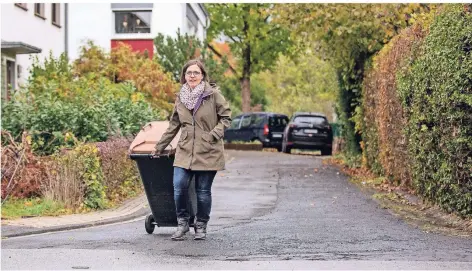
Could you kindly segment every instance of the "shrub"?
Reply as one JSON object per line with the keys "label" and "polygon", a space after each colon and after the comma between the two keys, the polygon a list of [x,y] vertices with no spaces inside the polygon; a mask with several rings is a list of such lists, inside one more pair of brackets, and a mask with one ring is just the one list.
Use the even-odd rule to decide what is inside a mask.
{"label": "shrub", "polygon": [[62,153],[58,153],[52,156],[48,165],[49,169],[48,179],[47,183],[43,186],[43,195],[47,198],[56,201],[63,202],[68,208],[78,208],[82,202],[85,208],[100,209],[106,207],[108,202],[106,197],[103,174],[101,168],[98,150],[95,146],[88,144],[83,144],[79,143],[73,150],[66,150]]}
{"label": "shrub", "polygon": [[1,199],[6,200],[9,196],[19,198],[32,197],[40,195],[40,188],[46,176],[47,171],[42,160],[34,155],[31,150],[31,136],[26,133],[22,134],[20,143],[15,142],[10,134],[6,131],[2,131],[1,171]]}
{"label": "shrub", "polygon": [[430,28],[430,33],[424,40],[423,52],[399,78],[397,84],[408,121],[405,131],[409,141],[408,148],[411,159],[412,178],[417,191],[430,200],[437,203],[448,211],[453,211],[463,216],[472,216],[472,210],[472,48],[472,14],[466,5],[448,5],[444,11],[436,17]]}
{"label": "shrub", "polygon": [[104,184],[106,188],[106,194],[108,199],[113,203],[121,201],[121,200],[134,195],[141,191],[142,185],[139,177],[139,173],[135,164],[128,156],[128,149],[132,140],[128,138],[118,138],[114,139],[111,139],[105,142],[100,142],[95,145],[98,147],[101,162],[101,166],[104,178]]}
{"label": "shrub", "polygon": [[104,141],[110,136],[131,135],[137,132],[145,122],[163,118],[159,110],[154,109],[145,100],[143,94],[137,92],[130,83],[113,84],[106,79],[102,79],[94,83],[88,84],[84,78],[69,83],[71,94],[67,96],[62,96],[55,92],[54,86],[45,87],[43,93],[34,94],[28,89],[21,90],[14,94],[11,99],[2,108],[2,128],[11,132],[14,137],[18,138],[24,130],[30,131],[33,139],[32,147],[35,153],[42,155],[52,154],[62,147],[71,147],[74,143],[64,136],[69,132],[81,141],[92,142]]}
{"label": "shrub", "polygon": [[396,73],[408,64],[407,60],[414,58],[419,52],[418,48],[425,37],[427,27],[418,25],[405,29],[399,35],[395,37],[373,58],[372,67],[367,71],[363,82],[362,105],[362,134],[364,145],[363,153],[366,160],[366,164],[374,173],[385,175],[389,181],[402,182],[405,186],[410,186],[410,161],[407,146],[408,141],[403,129],[407,122],[399,95],[397,94]]}
{"label": "shrub", "polygon": [[169,113],[171,112],[175,98],[174,92],[177,88],[177,84],[174,83],[170,74],[166,73],[158,63],[150,59],[146,56],[138,52],[134,52],[128,44],[121,43],[108,54],[89,41],[86,45],[81,48],[81,54],[78,59],[74,61],[73,70],[75,75],[79,77],[85,77],[94,80],[101,77],[105,77],[115,83],[130,81],[133,83],[139,93],[143,94],[146,100],[151,103],[154,107],[162,109]]}

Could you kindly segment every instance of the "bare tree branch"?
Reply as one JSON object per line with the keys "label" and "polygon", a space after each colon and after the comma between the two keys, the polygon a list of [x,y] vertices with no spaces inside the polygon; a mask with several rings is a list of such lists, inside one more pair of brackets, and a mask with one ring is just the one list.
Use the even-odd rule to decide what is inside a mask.
{"label": "bare tree branch", "polygon": [[[219,52],[209,43],[207,43],[208,48],[213,52],[220,58],[221,58],[224,56]],[[232,67],[230,63],[228,63],[228,65],[231,71],[235,74],[237,74],[237,71]]]}

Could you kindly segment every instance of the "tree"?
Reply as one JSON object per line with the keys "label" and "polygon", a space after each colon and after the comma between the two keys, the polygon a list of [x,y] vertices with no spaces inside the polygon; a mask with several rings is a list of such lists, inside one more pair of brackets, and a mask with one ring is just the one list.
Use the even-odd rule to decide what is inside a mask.
{"label": "tree", "polygon": [[265,69],[272,69],[280,53],[285,52],[291,45],[289,33],[287,29],[281,25],[273,22],[271,14],[274,4],[232,4],[206,4],[212,22],[208,31],[208,40],[221,37],[227,40],[230,44],[232,54],[238,60],[239,64],[235,69],[241,86],[242,106],[242,112],[249,112],[251,107],[251,84],[250,82],[251,74],[256,73]]}
{"label": "tree", "polygon": [[201,41],[194,36],[189,36],[188,34],[182,35],[178,29],[176,38],[172,38],[171,36],[164,36],[163,34],[159,33],[154,40],[157,50],[155,60],[163,67],[165,71],[171,73],[175,82],[179,82],[180,80],[181,69],[184,64],[191,59],[200,58],[204,63],[210,78],[210,82],[215,83],[220,83],[223,79],[224,72],[228,69],[228,63],[226,57],[218,57]]}
{"label": "tree", "polygon": [[336,74],[334,69],[329,63],[322,60],[317,56],[310,53],[307,53],[302,55],[296,63],[285,56],[280,57],[273,72],[263,72],[257,75],[256,78],[265,82],[268,90],[266,93],[269,103],[267,110],[286,114],[290,116],[295,112],[300,111],[323,112],[329,119],[333,116],[337,90]]}
{"label": "tree", "polygon": [[138,92],[143,93],[148,101],[157,108],[163,109],[169,114],[172,110],[175,97],[174,92],[177,86],[170,76],[161,66],[144,55],[138,52],[133,51],[129,45],[121,43],[116,47],[112,49],[110,53],[107,53],[101,48],[89,41],[82,47],[80,56],[73,62],[72,71],[75,77],[87,77],[89,82],[98,81],[104,77],[115,83],[128,81],[132,81]]}
{"label": "tree", "polygon": [[315,49],[330,60],[337,72],[339,85],[339,91],[337,109],[347,147],[347,153],[356,154],[360,151],[360,134],[355,128],[355,112],[359,105],[365,63],[402,29],[412,24],[421,14],[429,12],[435,7],[423,4],[284,4],[275,6],[276,17],[275,21],[284,25],[292,30],[292,34],[298,45]]}

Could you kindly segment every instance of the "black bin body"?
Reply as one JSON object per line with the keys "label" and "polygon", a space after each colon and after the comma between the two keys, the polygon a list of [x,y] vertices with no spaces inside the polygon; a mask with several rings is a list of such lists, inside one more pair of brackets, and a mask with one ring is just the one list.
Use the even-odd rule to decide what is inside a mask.
{"label": "black bin body", "polygon": [[[175,150],[172,146],[177,146],[180,131],[164,151],[164,154],[158,157],[152,157],[151,155],[155,145],[165,132],[169,124],[167,121],[157,121],[146,124],[137,135],[130,146],[129,151],[129,156],[132,160],[136,161],[144,188],[153,217],[154,221],[158,227],[177,226],[176,210],[174,200],[173,177],[173,164],[175,157]],[[189,189],[189,201],[190,223],[193,224],[196,208],[197,199],[196,201],[195,182],[191,179]]]}
{"label": "black bin body", "polygon": [[164,156],[156,158],[151,158],[150,155],[140,154],[131,154],[130,158],[136,161],[144,188],[154,220],[158,226],[164,227],[169,226],[176,226],[177,224],[176,212],[174,199],[173,180],[173,164],[175,156],[174,155]]}

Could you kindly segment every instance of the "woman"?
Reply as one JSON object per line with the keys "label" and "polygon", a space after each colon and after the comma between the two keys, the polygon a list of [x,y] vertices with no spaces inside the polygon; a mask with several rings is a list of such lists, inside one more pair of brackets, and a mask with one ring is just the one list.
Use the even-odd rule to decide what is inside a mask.
{"label": "woman", "polygon": [[178,226],[176,232],[172,235],[171,240],[183,240],[185,235],[189,230],[189,221],[190,213],[188,209],[189,196],[188,191],[190,181],[194,176],[197,198],[197,208],[194,240],[202,240],[206,239],[206,230],[210,215],[212,201],[211,194],[211,186],[217,171],[223,169],[225,164],[223,142],[224,129],[230,125],[231,119],[231,111],[228,104],[220,92],[208,84],[208,76],[203,64],[198,60],[191,60],[183,66],[180,82],[182,86],[177,96],[172,114],[170,119],[169,126],[159,142],[155,145],[155,154],[161,153],[177,134],[180,128],[182,132],[179,140],[174,163],[174,197],[176,208]]}

